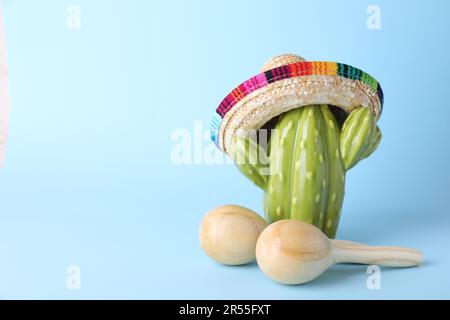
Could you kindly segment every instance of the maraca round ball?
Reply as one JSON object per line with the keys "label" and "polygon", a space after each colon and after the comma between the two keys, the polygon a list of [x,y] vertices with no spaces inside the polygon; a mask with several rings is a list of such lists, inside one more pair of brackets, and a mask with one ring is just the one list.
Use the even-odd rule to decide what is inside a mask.
{"label": "maraca round ball", "polygon": [[224,205],[209,211],[205,216],[201,224],[199,236],[201,245],[206,254],[217,262],[227,265],[240,265],[249,263],[255,260],[255,249],[257,240],[260,234],[267,224],[258,214],[249,209],[235,205]]}
{"label": "maraca round ball", "polygon": [[256,256],[257,262],[260,268],[268,277],[277,282],[285,284],[301,284],[313,280],[329,267],[333,262],[330,243],[328,239],[319,229],[312,225],[296,220],[280,220],[267,227],[261,234],[257,242],[256,251]]}

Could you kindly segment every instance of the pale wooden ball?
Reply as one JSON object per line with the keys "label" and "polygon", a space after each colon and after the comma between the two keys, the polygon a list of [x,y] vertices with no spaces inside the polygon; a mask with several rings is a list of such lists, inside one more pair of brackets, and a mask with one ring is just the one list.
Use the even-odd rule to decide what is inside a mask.
{"label": "pale wooden ball", "polygon": [[216,208],[208,212],[201,223],[199,236],[201,245],[206,254],[214,260],[222,264],[229,265],[240,265],[249,263],[255,260],[255,251],[257,239],[266,226],[265,220],[256,213],[249,209],[235,205],[225,205]]}
{"label": "pale wooden ball", "polygon": [[277,282],[285,284],[299,284],[311,281],[317,277],[330,266],[333,264],[333,258],[331,252],[331,246],[327,237],[318,229],[314,226],[297,220],[279,220],[268,227],[262,232],[257,242],[256,251],[257,262],[261,270],[269,277]]}

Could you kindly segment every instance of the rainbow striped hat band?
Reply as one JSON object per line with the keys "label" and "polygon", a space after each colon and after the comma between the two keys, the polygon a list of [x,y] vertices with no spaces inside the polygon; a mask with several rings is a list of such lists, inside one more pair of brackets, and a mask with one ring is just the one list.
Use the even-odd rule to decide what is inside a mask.
{"label": "rainbow striped hat band", "polygon": [[349,113],[354,109],[361,106],[369,108],[378,121],[382,111],[383,101],[383,93],[379,83],[371,76],[359,69],[343,63],[314,61],[308,62],[296,55],[287,54],[272,58],[262,67],[262,72],[239,85],[224,98],[216,110],[211,127],[211,138],[222,151],[227,152],[233,136],[238,132],[243,132],[253,129],[259,129],[272,119],[292,109],[309,105],[322,104],[337,106]]}

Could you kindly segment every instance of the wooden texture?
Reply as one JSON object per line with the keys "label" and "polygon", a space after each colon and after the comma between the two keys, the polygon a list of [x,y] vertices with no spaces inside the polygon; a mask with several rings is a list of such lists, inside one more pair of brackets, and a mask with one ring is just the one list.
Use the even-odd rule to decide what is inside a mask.
{"label": "wooden texture", "polygon": [[225,205],[214,209],[206,214],[201,224],[199,236],[201,245],[206,254],[214,260],[222,264],[231,265],[240,265],[249,263],[255,260],[255,252],[256,242],[261,232],[266,226],[266,221],[256,213],[244,207],[233,205]]}
{"label": "wooden texture", "polygon": [[422,255],[418,250],[396,247],[373,247],[363,244],[341,240],[330,240],[317,228],[312,225],[296,220],[281,220],[272,224],[262,232],[257,242],[256,251],[257,262],[263,272],[272,279],[283,284],[299,284],[311,281],[316,278],[335,263],[350,263],[373,264],[394,267],[410,267],[419,265],[422,261]]}

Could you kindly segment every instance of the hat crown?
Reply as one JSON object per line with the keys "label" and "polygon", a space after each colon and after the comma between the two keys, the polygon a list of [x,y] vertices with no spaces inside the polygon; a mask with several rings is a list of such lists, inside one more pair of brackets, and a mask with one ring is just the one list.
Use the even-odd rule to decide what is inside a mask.
{"label": "hat crown", "polygon": [[293,54],[284,54],[276,56],[275,56],[269,59],[263,66],[260,72],[264,72],[281,66],[298,62],[302,62],[306,60],[300,56]]}

